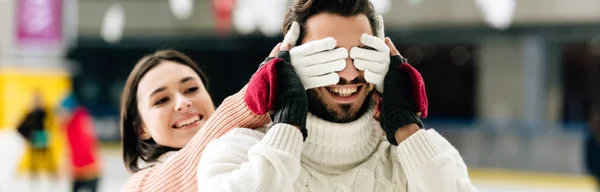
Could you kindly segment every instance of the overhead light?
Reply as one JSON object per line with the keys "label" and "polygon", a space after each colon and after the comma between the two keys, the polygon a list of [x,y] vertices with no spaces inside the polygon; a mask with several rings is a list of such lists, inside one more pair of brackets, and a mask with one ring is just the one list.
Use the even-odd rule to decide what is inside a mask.
{"label": "overhead light", "polygon": [[169,0],[170,9],[175,17],[180,20],[185,20],[192,16],[194,4],[194,0]]}
{"label": "overhead light", "polygon": [[253,32],[257,29],[264,35],[268,37],[273,37],[280,34],[284,15],[287,8],[288,0],[238,0],[233,13],[233,25],[238,32],[245,35]]}
{"label": "overhead light", "polygon": [[122,37],[125,24],[125,15],[123,7],[119,4],[114,4],[108,8],[105,14],[101,30],[101,36],[106,42],[113,43],[120,41]]}
{"label": "overhead light", "polygon": [[476,0],[476,4],[478,5],[484,16],[485,22],[492,27],[498,29],[503,30],[508,28],[511,24],[513,20],[514,15],[514,11],[516,7],[516,0]]}
{"label": "overhead light", "polygon": [[387,14],[390,10],[392,5],[391,4],[392,1],[390,0],[370,0],[373,5],[374,9],[375,9],[376,15],[382,15]]}
{"label": "overhead light", "polygon": [[256,26],[256,20],[254,16],[254,10],[252,10],[252,0],[238,0],[236,3],[233,13],[233,23],[235,30],[244,35],[252,33],[255,30]]}
{"label": "overhead light", "polygon": [[[281,32],[283,20],[287,6],[287,1],[283,0],[261,0],[258,2],[262,2],[262,5],[257,3],[254,4],[254,10],[259,10],[257,14],[259,29],[262,33],[264,35],[268,37],[274,37],[280,34]],[[260,9],[260,7],[269,7],[269,9]]]}

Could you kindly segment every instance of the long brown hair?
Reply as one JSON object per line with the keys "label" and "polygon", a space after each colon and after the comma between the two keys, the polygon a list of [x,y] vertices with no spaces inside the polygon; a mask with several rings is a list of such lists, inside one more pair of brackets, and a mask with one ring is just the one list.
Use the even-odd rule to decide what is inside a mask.
{"label": "long brown hair", "polygon": [[190,67],[193,71],[197,73],[206,88],[208,88],[208,83],[204,74],[193,60],[187,56],[175,50],[161,50],[149,55],[145,56],[138,61],[129,75],[123,90],[121,101],[120,127],[122,140],[123,159],[127,169],[132,172],[136,172],[140,170],[137,161],[140,158],[147,162],[151,162],[155,161],[163,154],[169,151],[175,151],[180,149],[158,145],[153,139],[145,140],[141,140],[140,135],[142,120],[138,110],[137,99],[137,92],[140,81],[146,73],[164,61],[170,61]]}

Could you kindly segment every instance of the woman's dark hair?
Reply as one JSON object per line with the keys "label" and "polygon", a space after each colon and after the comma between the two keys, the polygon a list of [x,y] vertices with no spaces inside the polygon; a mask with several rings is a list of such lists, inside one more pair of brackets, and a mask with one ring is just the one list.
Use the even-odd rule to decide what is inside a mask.
{"label": "woman's dark hair", "polygon": [[147,162],[151,162],[155,161],[163,154],[169,151],[175,151],[180,149],[158,145],[153,139],[142,140],[140,136],[142,121],[138,108],[137,101],[137,92],[140,81],[145,75],[149,71],[164,61],[170,61],[190,67],[201,79],[205,87],[209,87],[206,77],[194,61],[187,56],[175,50],[161,50],[149,55],[145,56],[138,61],[129,75],[123,90],[121,101],[121,105],[120,126],[122,143],[123,159],[127,169],[132,172],[136,172],[140,170],[137,161],[140,158]]}

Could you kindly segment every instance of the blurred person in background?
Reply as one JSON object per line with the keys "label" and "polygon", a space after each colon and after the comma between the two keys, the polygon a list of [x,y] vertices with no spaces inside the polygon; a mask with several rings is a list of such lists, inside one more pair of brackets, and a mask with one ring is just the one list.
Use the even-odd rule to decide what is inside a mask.
{"label": "blurred person in background", "polygon": [[586,139],[585,148],[585,157],[586,163],[585,161],[586,168],[589,174],[594,178],[597,185],[597,189],[600,189],[600,109],[594,110],[591,114],[589,122],[590,134]]}
{"label": "blurred person in background", "polygon": [[43,106],[42,100],[42,96],[40,92],[35,92],[33,98],[33,104],[32,109],[25,117],[18,128],[19,133],[25,137],[29,144],[30,153],[29,160],[29,168],[32,178],[38,177],[42,172],[47,171],[51,177],[57,177],[58,165],[54,158],[50,149],[50,142],[49,133],[46,127],[47,113]]}
{"label": "blurred person in background", "polygon": [[15,186],[14,182],[18,174],[18,167],[21,160],[22,160],[28,145],[26,140],[29,136],[24,134],[23,130],[18,130],[14,128],[10,128],[6,129],[0,129],[0,146],[2,146],[3,152],[2,158],[0,158],[0,191],[9,191],[14,190]]}
{"label": "blurred person in background", "polygon": [[209,141],[222,135],[234,127],[259,127],[265,125],[269,120],[267,115],[254,115],[243,102],[244,88],[239,92],[225,99],[216,111],[208,90],[208,80],[198,65],[187,56],[175,50],[161,50],[140,59],[131,72],[124,87],[121,100],[121,130],[123,157],[126,168],[133,174],[123,186],[122,191],[197,191],[196,176],[196,169],[202,151]]}
{"label": "blurred person in background", "polygon": [[74,94],[68,94],[63,100],[59,109],[59,118],[62,127],[64,127],[69,142],[72,174],[72,192],[85,191],[93,192],[97,191],[101,171],[98,147],[98,141],[96,136],[92,118],[90,114],[86,108],[79,105]]}
{"label": "blurred person in background", "polygon": [[600,65],[592,65],[593,68],[587,71],[593,72],[590,75],[590,85],[591,105],[590,115],[588,121],[589,133],[586,137],[584,146],[585,152],[585,167],[587,171],[595,180],[598,191],[600,191]]}
{"label": "blurred person in background", "polygon": [[[267,77],[277,78],[276,99],[273,104],[272,125],[263,129],[235,129],[208,144],[198,167],[198,183],[200,191],[429,191],[477,191],[471,183],[465,164],[457,150],[444,138],[433,129],[425,130],[419,116],[426,116],[426,97],[423,83],[419,73],[407,63],[390,40],[383,35],[383,18],[374,15],[373,5],[367,0],[298,0],[293,2],[284,19],[284,32],[286,36],[277,57],[269,61],[259,70],[274,71]],[[250,81],[246,96],[265,88],[250,86],[264,78],[255,75]],[[382,95],[381,106],[376,107],[373,96],[375,91]],[[378,121],[372,116],[380,112]]]}

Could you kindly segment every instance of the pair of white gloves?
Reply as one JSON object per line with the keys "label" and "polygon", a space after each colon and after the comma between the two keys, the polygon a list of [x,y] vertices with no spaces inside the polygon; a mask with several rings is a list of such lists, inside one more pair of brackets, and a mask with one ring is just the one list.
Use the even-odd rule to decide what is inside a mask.
{"label": "pair of white gloves", "polygon": [[385,76],[388,71],[390,63],[390,50],[385,41],[383,19],[381,16],[375,16],[375,22],[377,36],[373,36],[366,34],[362,35],[360,41],[364,45],[374,49],[374,50],[357,47],[353,47],[350,52],[345,48],[340,48],[334,49],[337,43],[335,39],[331,37],[313,41],[294,47],[300,34],[300,25],[296,22],[293,23],[283,40],[282,44],[288,43],[291,49],[289,51],[291,59],[291,63],[302,82],[306,90],[313,88],[337,84],[340,78],[337,72],[342,71],[346,66],[346,59],[350,56],[354,61],[354,68],[364,71],[364,77],[366,81],[375,85],[375,89],[383,94],[383,84]]}

